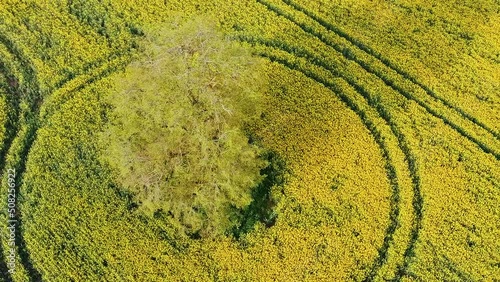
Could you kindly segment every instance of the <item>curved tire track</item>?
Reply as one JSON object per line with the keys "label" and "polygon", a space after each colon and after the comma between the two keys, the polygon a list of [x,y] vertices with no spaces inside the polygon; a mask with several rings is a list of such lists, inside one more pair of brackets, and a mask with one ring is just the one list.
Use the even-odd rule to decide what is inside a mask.
{"label": "curved tire track", "polygon": [[[2,176],[5,168],[7,151],[8,152],[15,137],[18,130],[17,123],[12,124],[8,124],[7,128],[12,128],[12,130],[9,130],[3,142],[2,150],[0,152],[0,172]],[[7,105],[10,106],[13,113],[12,120],[18,120],[19,116],[19,102],[17,97],[21,96],[19,94],[19,89],[17,85],[15,86],[6,88],[7,92],[10,96],[10,100]],[[0,272],[2,280],[8,282],[12,281],[12,277],[9,271],[7,264],[7,259],[6,259],[2,244],[0,244]],[[0,62],[0,72],[3,74],[7,81],[13,79],[18,80],[14,76],[5,66],[4,62]]]}
{"label": "curved tire track", "polygon": [[[369,274],[364,281],[370,281],[374,279],[377,272],[387,259],[389,248],[393,241],[393,236],[398,226],[398,219],[400,210],[399,203],[400,198],[399,193],[400,189],[396,177],[395,168],[390,159],[388,150],[379,132],[369,120],[366,115],[356,104],[353,100],[346,95],[335,85],[322,78],[313,72],[304,69],[290,62],[269,54],[259,54],[290,68],[299,71],[308,77],[319,83],[324,85],[337,95],[344,103],[360,117],[363,123],[374,137],[382,152],[383,156],[386,161],[386,170],[393,189],[393,194],[391,198],[391,202],[390,223],[386,230],[384,237],[384,243],[379,249],[379,255],[373,264]],[[292,47],[284,43],[276,41],[268,41],[261,39],[255,39],[241,36],[237,39],[254,44],[259,44],[286,52],[305,59],[312,64],[318,67],[328,70],[331,74],[342,78],[362,96],[369,106],[375,109],[379,115],[391,129],[391,133],[398,139],[398,145],[405,156],[413,186],[414,194],[420,191],[420,180],[415,162],[415,158],[408,146],[404,136],[394,124],[385,108],[378,104],[371,98],[369,93],[352,79],[342,75],[329,64],[322,59],[297,47]],[[420,223],[421,215],[417,215],[417,219],[411,232],[412,240],[408,248],[413,250],[420,228]],[[423,199],[414,196],[413,205],[420,207],[423,203]]]}
{"label": "curved tire track", "polygon": [[[27,87],[21,89],[19,93],[24,93],[18,97],[24,96],[31,101],[29,111],[20,114],[18,124],[13,135],[8,148],[2,157],[2,170],[6,164],[6,157],[11,145],[20,129],[19,125],[24,120],[28,128],[19,152],[15,152],[19,157],[19,161],[11,166],[16,169],[16,195],[19,195],[23,177],[26,167],[26,163],[29,152],[36,138],[36,133],[40,125],[40,109],[44,100],[41,94],[38,80],[36,76],[36,72],[32,67],[28,59],[24,58],[14,44],[0,31],[0,43],[6,46],[9,51],[20,63],[22,71],[26,78]],[[96,75],[90,75],[68,92],[75,92],[81,90],[86,86],[113,73],[128,62],[127,60],[122,61],[120,56],[121,50],[111,54],[107,58],[101,59],[89,65],[94,66],[92,70],[84,70],[83,73],[90,72],[101,67],[110,60],[107,59],[116,57],[118,58],[111,62],[111,66],[98,71]],[[22,232],[22,215],[19,204],[16,208],[18,216],[17,221],[16,245],[18,248],[19,257],[22,265],[26,270],[31,281],[37,282],[42,281],[42,274],[33,266]],[[68,78],[58,83],[53,91],[64,86],[71,81],[79,79],[82,74],[73,78]],[[0,263],[0,272],[2,270],[4,259]],[[8,276],[6,281],[12,281],[12,277]]]}
{"label": "curved tire track", "polygon": [[338,36],[345,39],[352,44],[369,55],[375,58],[387,67],[419,87],[427,93],[431,97],[441,102],[442,104],[460,114],[464,118],[479,126],[492,135],[497,139],[500,139],[500,133],[496,131],[477,119],[477,118],[467,113],[462,109],[454,105],[449,101],[438,95],[427,86],[421,82],[415,77],[397,66],[378,52],[377,52],[359,40],[351,36],[337,27],[311,12],[297,3],[291,0],[281,0],[286,4],[293,8],[295,10],[301,12],[318,23],[326,29],[334,33]]}
{"label": "curved tire track", "polygon": [[[500,154],[473,136],[458,125],[451,121],[418,98],[408,93],[398,86],[390,79],[376,71],[372,67],[350,54],[342,52],[348,48],[343,48],[328,40],[320,33],[316,31],[311,27],[305,24],[297,22],[291,15],[285,13],[265,0],[255,0],[264,6],[269,10],[287,19],[299,27],[305,32],[312,35],[317,38],[325,44],[341,54],[347,59],[353,61],[363,68],[367,72],[373,74],[380,79],[388,86],[409,100],[413,100],[420,106],[433,116],[440,119],[447,125],[464,137],[475,144],[484,152],[493,155],[498,161],[500,158]],[[405,276],[412,276],[408,269],[415,254],[415,249],[419,234],[422,227],[423,209],[423,205],[424,201],[421,193],[420,180],[417,173],[416,162],[415,157],[407,157],[409,168],[414,171],[412,178],[414,194],[413,204],[415,220],[411,234],[409,243],[404,253],[404,263],[397,267],[396,275],[394,280],[399,281]],[[423,89],[428,95],[440,102],[450,109],[456,112],[465,119],[482,128],[498,140],[498,133],[480,122],[460,109],[452,105],[438,96],[427,87],[405,72],[392,65],[388,60],[364,45],[359,47],[359,42],[352,41],[350,37],[344,34],[347,40],[356,46],[370,55],[374,56],[386,66],[395,71],[404,78]],[[352,86],[369,102],[370,96],[362,87],[354,85],[347,80],[348,83]],[[389,112],[380,105],[376,103],[371,103],[372,106],[376,107],[379,114],[390,117]],[[401,144],[405,144],[406,148],[401,147],[406,155],[410,151],[403,135],[400,132],[397,137]],[[369,275],[366,280],[371,280],[375,275]],[[393,132],[397,133],[398,129],[395,125]],[[308,16],[311,14],[300,10]],[[284,0],[284,2],[293,3],[290,1]],[[324,26],[328,30],[332,30]]]}
{"label": "curved tire track", "polygon": [[[18,123],[14,130],[15,133],[2,159],[2,169],[6,167],[7,155],[11,150],[15,137],[20,131],[22,122],[26,122],[27,130],[25,138],[22,143],[20,151],[16,152],[20,157],[20,161],[11,165],[16,171],[15,184],[17,203],[19,203],[20,188],[22,181],[22,175],[25,169],[25,159],[33,141],[35,140],[37,126],[36,125],[38,121],[36,117],[41,103],[41,98],[39,85],[36,73],[28,59],[23,56],[21,51],[0,31],[0,44],[3,44],[7,49],[16,59],[19,63],[27,85],[19,88],[17,93],[20,99],[27,99],[29,106],[28,112],[18,113]],[[15,243],[18,248],[19,258],[31,281],[41,281],[41,274],[33,265],[31,261],[29,252],[26,247],[26,243],[22,234],[23,228],[21,208],[19,204],[16,205],[17,221]],[[7,277],[7,280],[12,280],[12,277]]]}
{"label": "curved tire track", "polygon": [[493,156],[498,160],[500,160],[500,153],[491,148],[486,143],[482,142],[458,125],[452,121],[448,120],[445,116],[441,114],[419,99],[405,91],[400,92],[401,88],[395,86],[394,82],[385,79],[385,76],[376,71],[371,69],[368,65],[350,53],[349,48],[344,48],[332,42],[319,32],[310,26],[306,24],[298,22],[294,17],[275,6],[265,0],[255,0],[259,3],[265,6],[269,10],[275,13],[279,16],[283,17],[302,29],[305,32],[315,37],[325,44],[341,54],[348,60],[354,62],[370,73],[376,76],[398,93],[402,95],[406,98],[415,101],[420,106],[425,109],[428,113],[442,121],[451,128],[470,141],[475,144],[484,152]]}

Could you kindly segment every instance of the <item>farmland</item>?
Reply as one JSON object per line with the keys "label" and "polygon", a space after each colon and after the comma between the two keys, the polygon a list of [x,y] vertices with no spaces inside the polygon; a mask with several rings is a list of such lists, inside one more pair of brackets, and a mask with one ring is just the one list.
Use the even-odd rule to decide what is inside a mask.
{"label": "farmland", "polygon": [[[24,1],[4,0],[0,2],[0,154],[2,208],[0,223],[4,237],[0,245],[0,281],[484,281],[500,281],[500,18],[499,1],[354,1],[320,0],[148,1]],[[211,236],[180,232],[177,212],[147,212],[111,163],[100,139],[113,122],[113,101],[140,86],[128,87],[135,80],[142,80],[147,93],[165,92],[183,81],[168,77],[165,83],[155,83],[162,73],[151,75],[136,66],[151,64],[152,52],[178,49],[149,46],[156,41],[175,42],[157,28],[181,29],[193,19],[199,18],[212,20],[214,28],[235,46],[239,59],[249,52],[260,67],[244,73],[260,93],[258,118],[249,118],[243,129],[234,129],[239,113],[219,106],[201,108],[203,112],[230,113],[221,124],[191,119],[175,128],[170,124],[159,126],[153,131],[211,124],[215,129],[206,130],[221,146],[199,145],[220,157],[232,154],[228,147],[241,141],[240,132],[248,133],[251,142],[238,148],[249,153],[228,165],[213,165],[225,183],[256,183],[241,171],[261,169],[262,184],[239,189],[236,196],[224,189],[226,199],[239,199],[232,230]],[[207,59],[186,47],[190,41],[183,38],[182,53],[188,67],[171,70],[172,76],[208,62],[207,72],[218,72],[217,54]],[[225,75],[237,83],[202,88],[201,93],[212,93],[217,101],[219,91],[233,91],[237,102],[247,90],[238,85],[237,75]],[[15,219],[15,272],[8,264],[12,246],[7,239],[9,219]],[[148,114],[179,119],[173,102]],[[200,213],[211,222],[196,221],[197,225],[212,226],[220,214],[218,205],[213,213]],[[268,168],[261,162],[251,165],[252,156],[266,150]],[[214,180],[201,177],[194,179],[188,174],[178,178],[194,185]],[[15,191],[15,213],[7,212],[10,187]],[[181,163],[185,155],[192,156],[195,150],[178,153],[172,151],[167,154]],[[212,203],[225,204],[221,198],[211,197],[200,205],[204,208]],[[225,143],[219,128],[236,133]],[[172,59],[156,70],[180,63]],[[187,137],[206,131],[194,127]],[[193,160],[206,164],[205,156]],[[246,181],[228,178],[237,175]]]}

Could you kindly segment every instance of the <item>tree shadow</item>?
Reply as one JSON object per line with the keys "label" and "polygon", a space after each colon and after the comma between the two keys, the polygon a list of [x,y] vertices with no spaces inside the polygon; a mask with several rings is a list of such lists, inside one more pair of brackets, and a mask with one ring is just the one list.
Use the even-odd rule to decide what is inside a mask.
{"label": "tree shadow", "polygon": [[265,178],[252,190],[252,202],[246,207],[242,209],[232,208],[233,212],[231,216],[238,224],[230,230],[228,235],[232,235],[237,239],[253,230],[255,225],[260,222],[264,224],[268,228],[273,226],[276,222],[278,216],[276,210],[277,200],[273,197],[272,192],[279,188],[283,194],[282,187],[285,181],[284,177],[286,173],[286,168],[284,160],[276,153],[272,151],[268,151],[263,157],[268,161],[269,165],[262,169],[259,174]]}

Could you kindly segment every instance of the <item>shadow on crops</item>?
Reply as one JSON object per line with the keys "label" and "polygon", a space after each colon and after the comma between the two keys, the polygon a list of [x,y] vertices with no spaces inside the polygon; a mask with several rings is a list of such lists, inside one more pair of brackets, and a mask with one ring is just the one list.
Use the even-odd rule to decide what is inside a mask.
{"label": "shadow on crops", "polygon": [[264,157],[270,164],[259,172],[264,178],[260,184],[253,189],[252,194],[252,201],[245,209],[233,209],[233,216],[238,223],[229,233],[238,239],[241,236],[253,230],[254,226],[258,223],[262,223],[267,227],[272,227],[275,223],[278,216],[275,209],[277,201],[272,195],[272,191],[275,189],[280,189],[284,183],[284,176],[286,172],[284,160],[280,158],[278,154],[274,152],[267,152]]}

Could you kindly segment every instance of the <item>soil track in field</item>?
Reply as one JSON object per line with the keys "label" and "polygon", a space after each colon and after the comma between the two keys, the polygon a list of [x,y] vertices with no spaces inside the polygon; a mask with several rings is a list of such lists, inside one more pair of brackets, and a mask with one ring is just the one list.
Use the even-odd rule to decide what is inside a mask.
{"label": "soil track in field", "polygon": [[[21,88],[18,86],[15,93],[17,106],[16,115],[18,120],[13,132],[12,136],[4,150],[2,157],[1,170],[3,172],[6,165],[7,155],[11,148],[15,138],[20,130],[21,123],[26,122],[28,127],[27,132],[19,153],[20,161],[10,167],[16,170],[15,184],[15,190],[17,201],[16,209],[17,221],[15,243],[18,249],[19,258],[31,281],[41,281],[41,274],[33,265],[31,261],[29,252],[26,247],[26,243],[22,234],[23,228],[22,215],[19,203],[19,196],[22,177],[25,167],[25,160],[36,135],[37,123],[36,117],[41,103],[41,98],[38,81],[36,74],[29,60],[23,56],[21,51],[2,33],[0,33],[0,44],[3,44],[7,49],[17,60],[22,71],[26,84]],[[21,98],[28,99],[30,106],[29,111],[20,113],[19,106]],[[5,281],[12,281],[12,276],[7,272],[4,276]],[[5,261],[3,261],[0,266],[2,269]]]}
{"label": "soil track in field", "polygon": [[[23,177],[26,167],[26,162],[31,148],[36,138],[36,133],[40,124],[40,108],[43,103],[43,98],[40,92],[39,83],[28,59],[23,57],[20,52],[13,43],[5,35],[0,33],[0,43],[6,46],[10,53],[14,55],[21,65],[27,84],[24,88],[25,93],[20,90],[16,94],[17,97],[25,97],[30,100],[30,111],[18,114],[18,122],[11,139],[8,143],[9,148],[5,148],[1,159],[0,168],[3,170],[6,164],[7,154],[20,128],[19,128],[23,118],[28,128],[19,152],[14,152],[19,155],[18,162],[11,166],[16,169],[16,195],[19,195]],[[22,215],[19,204],[17,207],[17,223],[16,244],[18,248],[19,257],[22,265],[26,270],[31,281],[42,281],[41,273],[34,267],[30,258],[29,250],[27,249],[23,234],[23,228]],[[88,65],[98,69],[107,62],[110,66],[99,71],[95,74],[84,80],[78,85],[71,90],[71,92],[76,92],[93,83],[110,75],[125,65],[127,61],[121,61],[117,58],[118,64],[109,59],[117,57],[121,52],[120,50],[106,58],[98,60]],[[68,78],[60,81],[52,92],[64,86],[73,80],[78,80],[79,76],[72,78]],[[3,265],[7,267],[4,256],[0,263],[0,271],[3,271]],[[12,281],[11,273],[5,272],[7,276],[3,277],[7,281]],[[91,69],[86,69],[83,74],[94,71]]]}
{"label": "soil track in field", "polygon": [[[329,82],[313,72],[309,70],[302,68],[291,62],[271,54],[264,53],[260,53],[260,55],[285,66],[290,69],[298,71],[314,81],[323,85],[329,89],[340,98],[343,103],[360,117],[363,124],[369,131],[374,138],[381,152],[385,162],[386,173],[391,184],[392,192],[390,207],[391,207],[390,216],[390,222],[384,235],[384,243],[379,249],[379,255],[374,262],[367,279],[370,280],[374,278],[376,272],[383,264],[387,259],[389,247],[393,240],[393,236],[398,226],[398,221],[400,210],[400,197],[399,193],[400,189],[396,175],[396,170],[389,156],[389,152],[384,140],[379,131],[363,110],[348,96],[343,93],[337,85]],[[275,48],[301,57],[305,51],[298,52],[298,54],[289,52],[289,50],[299,50],[298,48],[292,47],[282,49],[277,46],[289,46],[284,43],[277,42],[269,43],[262,39],[258,39],[255,41],[247,40],[247,42],[255,44],[267,44]],[[380,116],[387,123],[398,140],[398,143],[405,142],[402,135],[396,130],[395,126],[388,123],[388,119],[380,114],[381,109],[376,109]],[[416,170],[413,161],[407,165],[411,167],[410,174],[414,183],[419,183],[419,178],[417,174],[411,172]],[[359,94],[359,90],[364,93],[363,97],[372,108],[374,102],[366,96],[366,91],[355,84],[354,88]],[[324,68],[328,65],[318,58],[311,60],[311,64]],[[405,146],[398,144],[405,155],[407,159],[415,159],[411,153],[404,150]],[[336,72],[330,68],[325,68],[331,71],[334,76],[338,76]],[[313,58],[311,54],[307,54],[309,59]]]}
{"label": "soil track in field", "polygon": [[[17,127],[16,123],[7,125],[8,130],[7,134],[3,142],[2,150],[0,152],[0,173],[4,174],[3,173],[5,166],[5,161],[6,155],[12,143],[17,132]],[[19,95],[19,90],[17,85],[5,89],[10,98],[7,104],[13,114],[13,119],[18,120],[19,102],[17,98]],[[0,269],[1,277],[2,281],[12,281],[12,276],[10,274],[2,244],[0,244]],[[10,81],[17,80],[4,66],[4,62],[0,62],[0,71],[5,78]]]}
{"label": "soil track in field", "polygon": [[[496,131],[480,121],[475,117],[466,112],[462,109],[452,104],[451,102],[440,96],[433,91],[427,86],[421,82],[414,76],[413,76],[396,65],[390,60],[364,43],[343,31],[339,28],[318,16],[312,12],[307,10],[306,8],[291,0],[281,0],[286,4],[293,8],[295,10],[301,12],[322,26],[329,31],[346,40],[367,54],[375,58],[390,69],[394,71],[405,79],[416,85],[425,91],[427,95],[441,102],[442,104],[460,114],[464,118],[479,126],[492,135],[497,139],[500,139],[500,133]],[[369,65],[364,62],[360,62],[364,65]]]}
{"label": "soil track in field", "polygon": [[[335,43],[330,40],[323,34],[307,24],[299,22],[290,14],[283,11],[283,10],[264,0],[256,0],[259,4],[265,5],[267,9],[288,20],[300,28],[305,32],[315,37],[325,44],[341,54],[345,58],[356,63],[366,71],[376,76],[380,79],[388,86],[406,98],[415,102],[433,116],[441,120],[447,125],[464,137],[476,145],[484,152],[492,155],[498,160],[500,160],[500,153],[491,148],[489,145],[483,142],[462,127],[450,120],[433,108],[424,102],[395,84],[395,82],[386,77],[386,76],[375,70],[366,63],[355,56],[348,48],[344,48]],[[457,111],[461,116],[466,115],[465,119],[477,126],[481,127],[496,139],[498,134],[481,123],[477,123],[477,119],[473,118],[467,119],[471,116],[467,114],[462,110]],[[362,50],[373,50],[344,33],[339,33],[351,39],[353,45],[359,48],[358,45],[365,46]],[[383,59],[382,63],[389,61],[373,51],[367,54],[371,55],[380,60],[379,57]],[[410,77],[409,81],[413,83],[418,81],[404,72],[393,66],[397,69],[390,68],[396,70]],[[303,13],[307,16],[311,12],[304,13],[303,10],[294,10]],[[328,30],[328,26],[322,26]],[[316,21],[313,17],[309,19]],[[332,29],[333,32],[339,29]],[[321,25],[321,21],[316,23]],[[425,89],[430,89],[424,85]],[[419,83],[418,86],[423,85]]]}
{"label": "soil track in field", "polygon": [[[272,47],[281,49],[283,51],[306,58],[309,62],[317,66],[328,70],[332,75],[341,77],[362,96],[369,105],[375,109],[378,113],[390,127],[393,134],[397,137],[398,145],[405,155],[413,186],[413,203],[415,219],[411,233],[409,242],[404,253],[404,262],[402,266],[397,267],[395,280],[400,280],[407,272],[411,259],[414,254],[414,249],[418,238],[422,223],[423,201],[421,194],[420,179],[416,165],[416,159],[409,147],[405,137],[393,122],[389,113],[384,106],[372,99],[368,91],[361,86],[353,79],[342,74],[330,64],[318,57],[305,51],[299,47],[287,47],[287,44],[279,42],[271,43]],[[394,211],[391,211],[391,223],[384,237],[384,244],[379,250],[379,256],[375,261],[365,281],[372,281],[376,276],[377,272],[387,259],[388,249],[393,240],[393,235],[397,227],[397,219],[393,220]],[[316,32],[310,27],[297,22],[293,17],[285,13],[265,0],[255,0],[274,13],[285,18],[301,28],[305,32],[319,39],[328,46],[339,52],[347,59],[349,56],[335,45],[325,41],[324,36]],[[307,74],[301,71],[307,76],[324,85],[331,89],[333,85],[316,75],[316,77]],[[281,60],[276,58],[269,58],[272,60]],[[338,91],[332,91],[338,95]],[[287,62],[289,66],[291,62]],[[358,115],[358,111],[354,110]],[[259,41],[266,41],[261,39]],[[399,199],[399,197],[392,197]],[[405,96],[409,100],[410,98]]]}
{"label": "soil track in field", "polygon": [[[408,275],[408,269],[412,259],[422,223],[424,201],[421,194],[420,181],[415,162],[415,158],[411,153],[405,138],[395,125],[388,120],[390,114],[383,106],[377,103],[372,103],[369,93],[351,78],[340,74],[338,70],[332,68],[332,64],[325,63],[322,59],[304,51],[298,47],[289,48],[284,44],[272,46],[296,54],[300,54],[314,64],[329,70],[336,76],[340,76],[360,93],[370,105],[377,108],[377,112],[387,121],[400,143],[400,147],[406,154],[414,188],[414,197],[413,201],[415,220],[411,234],[410,241],[404,253],[404,264],[398,267],[394,280],[400,280],[403,276]],[[320,32],[308,25],[297,21],[290,13],[286,13],[278,7],[265,0],[255,0],[269,10],[293,23],[307,33],[318,39],[326,45],[342,55],[346,59],[354,62],[367,72],[374,75],[395,91],[407,99],[415,102],[433,116],[439,119],[458,133],[478,146],[483,152],[493,155],[496,159],[500,159],[500,153],[491,148],[488,144],[484,143],[460,126],[447,118],[432,107],[399,86],[390,78],[376,70],[367,63],[355,56],[350,50],[335,43]],[[496,141],[500,136],[497,132],[445,99],[439,96],[413,76],[398,67],[389,60],[365,44],[354,38],[340,29],[310,12],[301,6],[290,0],[282,1],[297,12],[301,12],[311,20],[338,36],[345,39],[353,45],[379,61],[388,68],[394,71],[403,78],[424,90],[427,95],[444,105],[448,109],[458,114],[464,121],[479,127],[493,137],[492,140]],[[378,261],[374,263],[374,268],[366,280],[370,280],[374,278],[383,261],[386,254],[382,253]]]}

